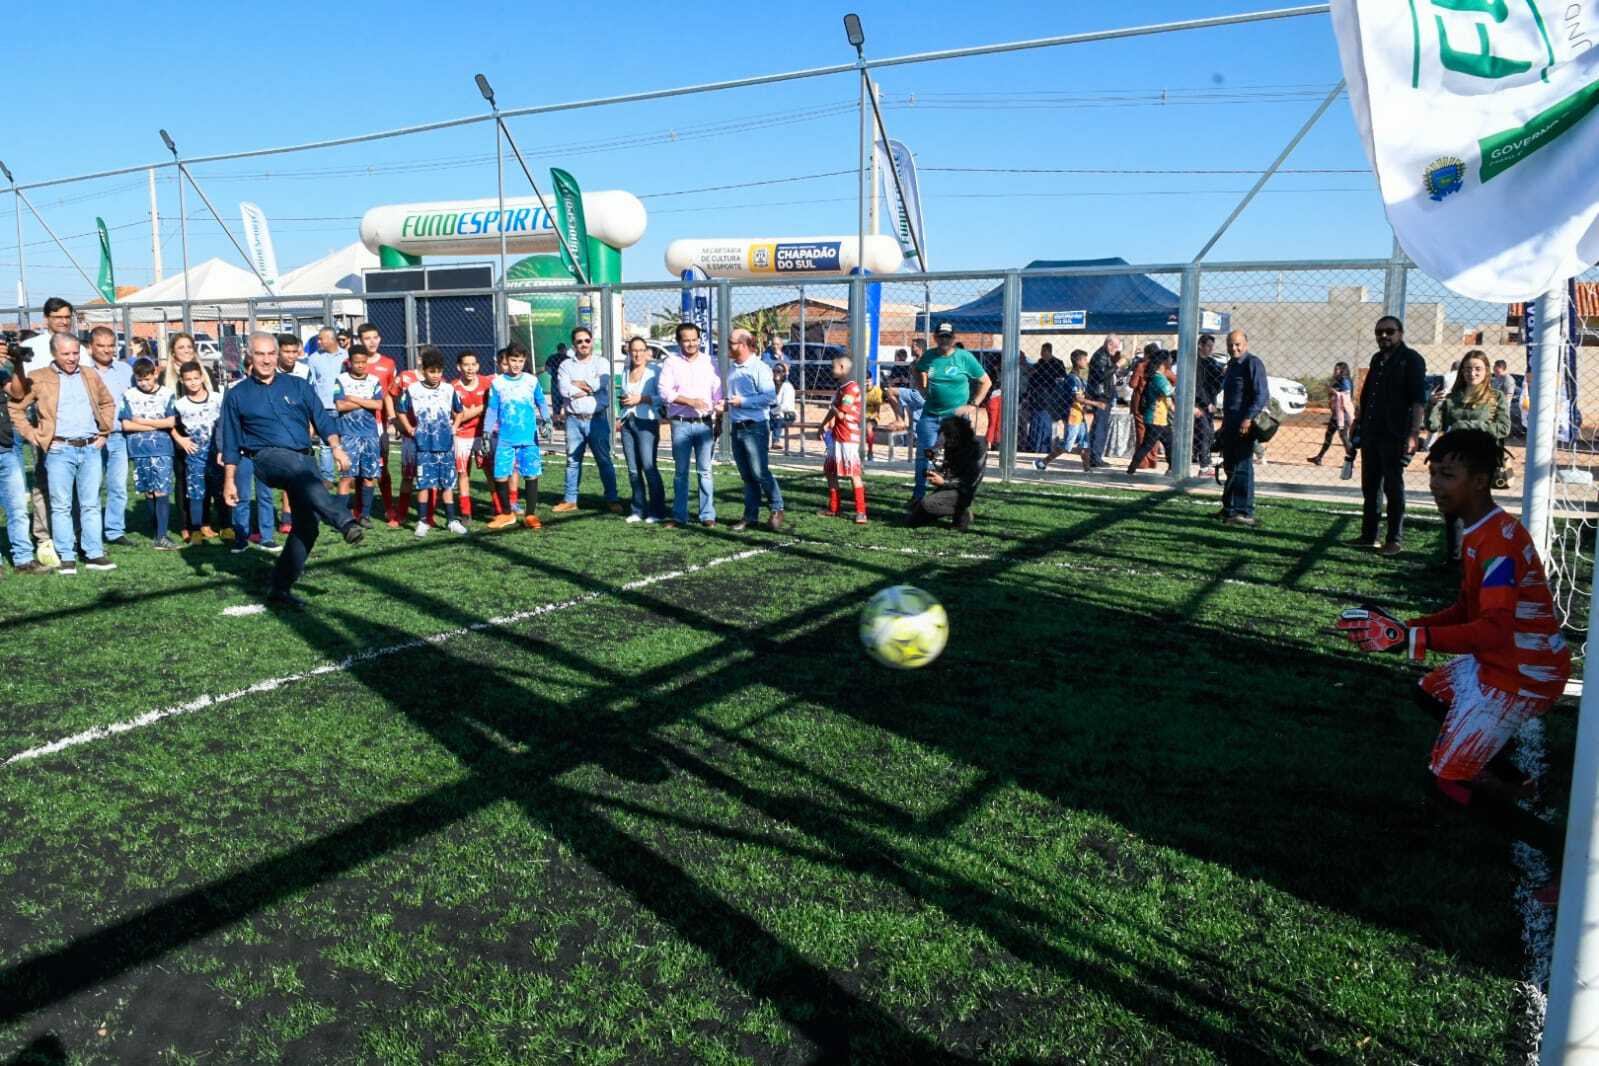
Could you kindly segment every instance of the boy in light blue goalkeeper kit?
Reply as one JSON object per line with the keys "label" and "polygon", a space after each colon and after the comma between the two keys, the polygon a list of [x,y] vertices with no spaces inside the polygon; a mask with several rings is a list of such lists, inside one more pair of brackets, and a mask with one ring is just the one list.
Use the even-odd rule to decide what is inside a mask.
{"label": "boy in light blue goalkeeper kit", "polygon": [[155,535],[153,545],[157,550],[174,550],[177,546],[168,537],[170,501],[174,477],[174,441],[176,421],[175,397],[171,389],[160,384],[154,362],[141,358],[134,365],[135,387],[124,394],[119,413],[121,427],[126,435],[128,454],[133,466],[135,489],[150,498],[154,517]]}
{"label": "boy in light blue goalkeeper kit", "polygon": [[178,368],[182,395],[175,400],[177,442],[187,455],[185,471],[185,492],[194,544],[206,538],[205,503],[208,493],[220,497],[223,478],[215,431],[221,410],[222,396],[210,390],[201,364],[191,361]]}
{"label": "boy in light blue goalkeeper kit", "polygon": [[[420,351],[421,380],[408,384],[400,395],[396,412],[411,440],[415,442],[415,481],[419,510],[427,516],[436,509],[441,493],[448,513],[448,528],[452,533],[463,534],[467,531],[457,514],[454,491],[457,475],[454,446],[457,417],[464,409],[459,396],[453,387],[444,383],[444,355],[437,347],[425,346]],[[432,527],[428,517],[422,517],[414,530],[417,537],[425,537]],[[423,497],[431,491],[434,497],[425,503]]]}
{"label": "boy in light blue goalkeeper kit", "polygon": [[358,483],[360,488],[360,526],[370,529],[375,481],[381,471],[379,419],[383,412],[384,389],[381,377],[368,372],[370,356],[363,348],[352,348],[348,358],[349,370],[337,375],[334,391],[334,403],[338,416],[340,441],[351,463],[340,480],[338,494],[348,507],[350,494]]}
{"label": "boy in light blue goalkeeper kit", "polygon": [[499,428],[494,463],[495,492],[502,506],[502,513],[488,523],[490,529],[504,528],[516,523],[509,496],[511,478],[518,473],[528,480],[522,496],[526,512],[523,521],[528,528],[539,529],[542,524],[537,516],[537,481],[542,471],[538,429],[540,418],[549,418],[549,406],[536,376],[524,373],[528,358],[527,352],[516,344],[507,351],[505,373],[496,377],[489,392],[486,415]]}

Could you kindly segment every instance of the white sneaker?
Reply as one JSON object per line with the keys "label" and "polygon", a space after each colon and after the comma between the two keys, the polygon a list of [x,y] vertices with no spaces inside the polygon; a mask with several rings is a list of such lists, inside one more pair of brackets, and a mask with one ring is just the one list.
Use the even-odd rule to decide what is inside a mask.
{"label": "white sneaker", "polygon": [[418,538],[426,537],[431,528],[430,524],[424,520],[418,522],[415,528],[415,536]]}
{"label": "white sneaker", "polygon": [[463,535],[468,532],[467,527],[458,519],[451,519],[446,527],[452,534]]}
{"label": "white sneaker", "polygon": [[636,514],[629,514],[624,520],[629,524],[637,524],[645,520],[642,517]]}
{"label": "white sneaker", "polygon": [[53,568],[60,566],[62,561],[50,542],[46,540],[39,543],[36,547],[35,556],[42,565]]}
{"label": "white sneaker", "polygon": [[644,523],[653,525],[658,524],[661,520],[653,516],[643,518]]}

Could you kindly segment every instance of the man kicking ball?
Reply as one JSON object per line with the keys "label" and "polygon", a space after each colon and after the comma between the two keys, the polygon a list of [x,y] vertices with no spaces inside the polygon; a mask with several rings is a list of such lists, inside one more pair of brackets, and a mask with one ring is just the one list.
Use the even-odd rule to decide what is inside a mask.
{"label": "man kicking ball", "polygon": [[[1394,651],[1420,661],[1430,651],[1458,656],[1424,677],[1415,693],[1418,703],[1443,724],[1431,752],[1430,769],[1439,792],[1472,815],[1537,848],[1558,868],[1562,843],[1554,827],[1521,808],[1516,802],[1526,790],[1525,776],[1511,763],[1509,747],[1525,722],[1545,713],[1562,693],[1572,665],[1540,558],[1526,528],[1496,505],[1490,493],[1493,477],[1506,458],[1500,443],[1487,431],[1461,428],[1444,434],[1428,450],[1430,490],[1442,514],[1462,522],[1462,586],[1456,603],[1439,612],[1403,623],[1373,606],[1346,609],[1336,625],[1363,651]],[[1553,903],[1555,895],[1551,885],[1537,895],[1541,902]]]}

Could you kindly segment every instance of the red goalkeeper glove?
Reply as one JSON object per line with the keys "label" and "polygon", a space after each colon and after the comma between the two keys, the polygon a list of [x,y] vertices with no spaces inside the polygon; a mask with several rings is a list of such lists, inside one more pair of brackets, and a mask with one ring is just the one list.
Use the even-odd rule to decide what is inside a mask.
{"label": "red goalkeeper glove", "polygon": [[1381,652],[1397,651],[1413,659],[1424,658],[1426,645],[1426,631],[1424,627],[1411,627],[1376,607],[1363,605],[1343,610],[1336,625],[1361,650]]}

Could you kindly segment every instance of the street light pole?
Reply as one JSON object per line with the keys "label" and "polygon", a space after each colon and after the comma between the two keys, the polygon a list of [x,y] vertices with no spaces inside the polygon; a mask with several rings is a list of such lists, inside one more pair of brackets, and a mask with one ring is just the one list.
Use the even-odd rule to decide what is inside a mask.
{"label": "street light pole", "polygon": [[855,48],[857,56],[856,64],[860,83],[859,126],[857,180],[858,219],[857,234],[857,269],[864,271],[864,238],[866,226],[867,135],[868,77],[863,49],[864,33],[859,16],[853,13],[844,15],[844,24],[848,41]]}
{"label": "street light pole", "polygon": [[507,266],[507,240],[504,183],[503,148],[504,142],[499,111],[493,90],[485,75],[479,73],[474,76],[479,92],[489,104],[495,119],[496,139],[497,195],[498,204],[500,300],[501,304],[500,312],[496,317],[496,330],[499,346],[503,347],[508,343],[509,333],[508,324],[509,310]]}
{"label": "street light pole", "polygon": [[184,292],[183,321],[185,332],[193,333],[190,293],[189,258],[182,165],[173,139],[164,128],[159,130],[160,137],[171,154],[177,169],[177,179]]}

